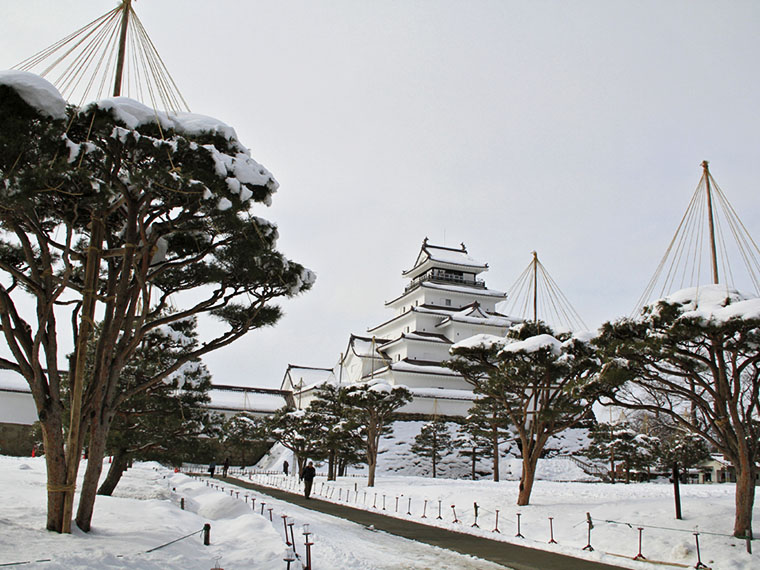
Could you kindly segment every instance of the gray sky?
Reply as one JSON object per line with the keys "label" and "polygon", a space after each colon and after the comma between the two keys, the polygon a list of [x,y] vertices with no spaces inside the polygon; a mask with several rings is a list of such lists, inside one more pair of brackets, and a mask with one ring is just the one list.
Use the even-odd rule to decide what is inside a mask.
{"label": "gray sky", "polygon": [[[206,359],[217,383],[278,386],[288,363],[331,367],[353,332],[360,333],[392,316],[382,305],[402,292],[401,270],[410,268],[424,238],[453,247],[464,241],[471,255],[491,265],[484,277],[490,288],[507,290],[530,261],[533,249],[586,322],[593,327],[631,311],[653,273],[701,176],[700,163],[704,158],[756,241],[760,240],[760,206],[757,189],[760,178],[760,33],[760,3],[752,1],[552,1],[337,0],[327,1],[139,0],[133,5],[193,111],[225,120],[282,185],[271,208],[256,212],[280,225],[280,250],[318,273],[314,290],[284,305],[286,315],[275,328],[258,331]],[[0,68],[8,68],[115,7],[115,0],[3,2],[0,42]]]}

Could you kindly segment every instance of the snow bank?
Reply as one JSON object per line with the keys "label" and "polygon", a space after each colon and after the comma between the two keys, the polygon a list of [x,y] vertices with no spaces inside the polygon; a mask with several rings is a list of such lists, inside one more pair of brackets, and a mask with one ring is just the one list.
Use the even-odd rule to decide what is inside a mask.
{"label": "snow bank", "polygon": [[[25,568],[43,568],[47,570],[60,570],[100,568],[138,568],[142,570],[164,570],[168,568],[207,570],[215,566],[217,559],[224,568],[280,568],[285,551],[284,541],[267,518],[253,512],[241,501],[237,501],[200,481],[171,471],[155,463],[138,463],[126,472],[112,497],[100,496],[96,500],[92,531],[84,534],[75,527],[71,535],[61,535],[46,531],[46,485],[44,457],[18,458],[0,456],[0,502],[3,506],[3,537],[0,541],[0,564],[23,563]],[[212,525],[210,546],[203,546],[200,532],[207,521]],[[187,535],[185,539],[152,552],[148,551]],[[186,497],[185,510],[179,508],[179,496]],[[80,485],[84,467],[84,463],[80,468]]]}

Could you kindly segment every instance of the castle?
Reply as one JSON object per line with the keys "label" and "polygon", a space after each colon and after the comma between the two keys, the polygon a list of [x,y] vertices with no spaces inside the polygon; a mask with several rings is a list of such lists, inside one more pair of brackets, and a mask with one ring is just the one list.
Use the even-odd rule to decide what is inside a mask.
{"label": "castle", "polygon": [[500,314],[495,306],[506,299],[505,293],[487,288],[480,275],[488,270],[488,265],[471,258],[464,244],[457,248],[433,245],[425,238],[412,268],[401,273],[409,281],[402,294],[384,304],[396,314],[387,321],[368,329],[366,335],[350,335],[346,349],[334,368],[315,368],[289,365],[280,389],[292,391],[297,407],[304,408],[314,397],[316,388],[324,382],[346,384],[378,380],[408,387],[414,397],[413,401],[401,409],[401,413],[452,416],[466,416],[473,400],[472,386],[442,363],[450,358],[449,351],[453,344],[479,334],[505,336],[507,328],[523,320]]}

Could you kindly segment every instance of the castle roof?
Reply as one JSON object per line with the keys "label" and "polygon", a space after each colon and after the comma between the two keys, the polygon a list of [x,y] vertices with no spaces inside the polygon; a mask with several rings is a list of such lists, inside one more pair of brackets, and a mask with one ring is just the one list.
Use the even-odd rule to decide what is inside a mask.
{"label": "castle roof", "polygon": [[424,342],[439,344],[445,344],[452,345],[452,341],[442,334],[415,331],[410,333],[402,333],[400,337],[388,342],[380,348],[384,350],[390,346],[405,340]]}
{"label": "castle roof", "polygon": [[446,326],[450,322],[455,322],[480,325],[485,325],[503,327],[509,327],[523,320],[498,313],[491,313],[483,310],[477,302],[475,302],[462,308],[458,311],[452,314],[436,325],[436,327]]}
{"label": "castle roof", "polygon": [[244,412],[264,414],[270,414],[281,408],[293,405],[289,402],[290,392],[282,390],[221,385],[213,385],[209,391],[210,402],[204,406],[217,411],[236,412]]}
{"label": "castle roof", "polygon": [[334,371],[330,368],[323,368],[311,367],[288,364],[281,386],[282,390],[291,390],[295,391],[319,385],[329,380]]}
{"label": "castle roof", "polygon": [[[372,358],[370,357],[382,358],[378,351],[382,346],[390,341],[386,339],[367,337],[351,334],[349,340],[347,352],[353,352],[356,356],[364,358]],[[373,340],[374,342],[374,351],[373,348]]]}
{"label": "castle roof", "polygon": [[452,248],[430,244],[426,237],[421,247],[414,265],[411,269],[402,272],[402,276],[413,278],[423,273],[433,267],[463,271],[470,273],[477,274],[487,270],[489,265],[476,260],[469,255],[463,242],[460,248]]}

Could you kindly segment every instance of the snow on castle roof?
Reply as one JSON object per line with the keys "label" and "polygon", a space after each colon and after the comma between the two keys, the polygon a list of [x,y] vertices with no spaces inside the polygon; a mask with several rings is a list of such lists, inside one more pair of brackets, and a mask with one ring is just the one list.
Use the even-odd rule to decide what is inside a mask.
{"label": "snow on castle roof", "polygon": [[522,320],[497,313],[490,313],[483,310],[477,302],[475,302],[450,315],[440,323],[435,326],[438,327],[444,326],[450,322],[457,322],[481,325],[504,327],[508,327]]}
{"label": "snow on castle roof", "polygon": [[478,261],[469,255],[464,244],[461,244],[461,248],[457,249],[429,244],[426,237],[414,264],[411,269],[402,272],[402,275],[407,276],[414,273],[417,269],[429,262],[447,265],[459,266],[464,269],[468,269],[474,273],[479,273],[488,269],[488,265]]}

